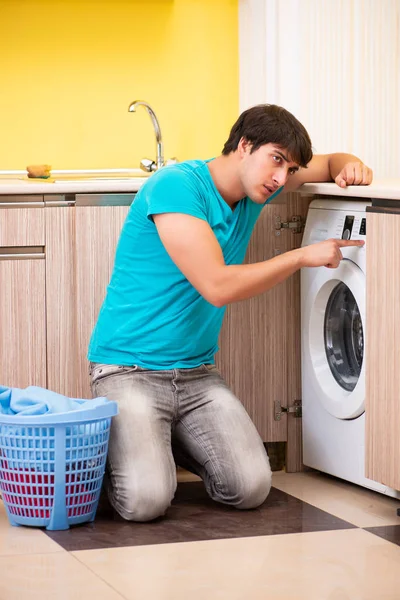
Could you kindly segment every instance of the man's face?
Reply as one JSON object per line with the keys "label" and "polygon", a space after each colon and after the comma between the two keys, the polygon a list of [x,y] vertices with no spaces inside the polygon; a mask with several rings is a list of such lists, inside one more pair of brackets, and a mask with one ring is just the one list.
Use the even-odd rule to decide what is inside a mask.
{"label": "man's face", "polygon": [[241,140],[238,149],[241,157],[240,176],[243,187],[247,196],[254,202],[258,204],[264,204],[272,194],[276,192],[278,188],[284,186],[288,178],[299,170],[299,165],[292,160],[287,150],[277,145],[271,143],[262,146],[251,154],[251,144],[245,140]]}

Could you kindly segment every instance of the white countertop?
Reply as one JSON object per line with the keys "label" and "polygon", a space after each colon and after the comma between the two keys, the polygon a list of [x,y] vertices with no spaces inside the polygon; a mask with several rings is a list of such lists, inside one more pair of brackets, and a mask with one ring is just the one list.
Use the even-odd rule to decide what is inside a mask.
{"label": "white countertop", "polygon": [[[73,178],[63,181],[58,180],[56,175],[49,180],[41,179],[31,179],[20,177],[0,176],[0,195],[34,195],[78,193],[132,193],[137,192],[149,176],[140,176],[139,173],[125,178],[123,175],[119,178],[112,175],[109,179],[106,174],[88,178],[83,177]],[[346,188],[341,188],[334,183],[324,183],[304,184],[298,191],[303,194],[313,195],[317,194],[346,197],[396,199],[400,199],[400,179],[377,179],[369,186],[350,186]]]}
{"label": "white countertop", "polygon": [[63,181],[39,179],[24,179],[0,178],[0,195],[37,195],[77,193],[133,193],[138,191],[141,186],[148,178],[136,176],[124,179],[109,178],[99,179],[72,179],[67,181]]}
{"label": "white countertop", "polygon": [[400,179],[375,179],[370,186],[350,186],[346,188],[342,188],[333,183],[321,183],[305,184],[299,188],[299,192],[303,194],[319,195],[340,196],[343,198],[378,198],[395,200],[400,198]]}

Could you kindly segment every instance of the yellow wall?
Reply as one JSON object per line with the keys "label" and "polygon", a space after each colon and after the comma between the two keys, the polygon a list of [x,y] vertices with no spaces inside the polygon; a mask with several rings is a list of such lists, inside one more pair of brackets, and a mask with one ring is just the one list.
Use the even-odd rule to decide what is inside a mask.
{"label": "yellow wall", "polygon": [[209,157],[219,153],[238,112],[238,0],[0,0],[0,169],[24,169],[27,164],[50,163],[55,169],[137,167],[142,156],[155,157],[155,140],[149,116],[142,107],[137,113],[127,113],[128,104],[135,99],[145,100],[152,105],[160,121],[167,157],[176,156],[180,159]]}

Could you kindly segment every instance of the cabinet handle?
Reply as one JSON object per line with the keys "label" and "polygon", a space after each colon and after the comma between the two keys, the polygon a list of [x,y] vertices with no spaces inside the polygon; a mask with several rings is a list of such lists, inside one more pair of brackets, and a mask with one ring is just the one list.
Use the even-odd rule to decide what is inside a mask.
{"label": "cabinet handle", "polygon": [[30,247],[24,246],[22,247],[0,247],[0,261],[9,260],[24,260],[41,259],[45,259],[45,246],[32,246]]}
{"label": "cabinet handle", "polygon": [[29,201],[25,202],[21,201],[16,202],[10,201],[12,202],[8,202],[2,201],[4,202],[0,202],[0,209],[9,208],[7,209],[28,208],[44,208],[45,204],[43,201]]}

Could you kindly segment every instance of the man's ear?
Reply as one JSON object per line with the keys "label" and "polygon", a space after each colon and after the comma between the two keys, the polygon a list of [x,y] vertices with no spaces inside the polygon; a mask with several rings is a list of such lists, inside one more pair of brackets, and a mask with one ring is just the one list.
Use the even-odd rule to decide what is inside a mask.
{"label": "man's ear", "polygon": [[242,137],[239,142],[237,147],[239,154],[241,157],[245,155],[246,154],[250,153],[252,145],[252,143],[244,137]]}

